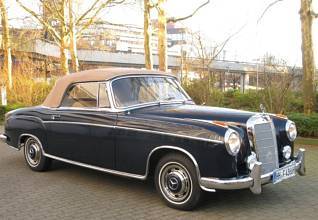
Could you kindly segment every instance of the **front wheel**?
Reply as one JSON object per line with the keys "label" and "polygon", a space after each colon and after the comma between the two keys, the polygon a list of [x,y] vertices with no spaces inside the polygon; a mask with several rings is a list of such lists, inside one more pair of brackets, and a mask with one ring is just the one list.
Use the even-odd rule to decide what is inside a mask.
{"label": "front wheel", "polygon": [[182,210],[191,210],[195,208],[200,201],[202,195],[202,191],[199,185],[196,170],[191,160],[187,157],[181,154],[177,154],[173,153],[165,156],[160,160],[156,168],[155,173],[155,180],[156,188],[162,198],[166,203],[170,207]]}
{"label": "front wheel", "polygon": [[27,163],[30,168],[35,171],[43,171],[47,170],[50,166],[51,162],[51,159],[44,156],[41,144],[37,139],[33,137],[29,137],[26,141],[24,145],[24,156]]}

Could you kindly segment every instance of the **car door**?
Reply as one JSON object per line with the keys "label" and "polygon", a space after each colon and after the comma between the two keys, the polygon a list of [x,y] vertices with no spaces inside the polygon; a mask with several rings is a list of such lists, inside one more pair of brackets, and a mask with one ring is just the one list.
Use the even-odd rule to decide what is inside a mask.
{"label": "car door", "polygon": [[115,159],[115,151],[114,128],[116,122],[117,114],[110,111],[109,100],[105,83],[95,82],[87,82],[83,83],[77,83],[70,86],[65,94],[60,107],[51,112],[51,120],[47,123],[48,153],[54,156],[86,164],[110,169],[114,169]]}

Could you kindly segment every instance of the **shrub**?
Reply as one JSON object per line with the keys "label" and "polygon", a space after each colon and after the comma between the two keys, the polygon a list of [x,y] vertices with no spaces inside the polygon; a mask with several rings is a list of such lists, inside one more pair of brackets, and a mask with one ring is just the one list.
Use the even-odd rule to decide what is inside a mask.
{"label": "shrub", "polygon": [[299,112],[299,113],[303,112],[304,106],[303,97],[302,99],[302,94],[298,92],[294,92],[289,98],[289,99],[286,106],[286,112],[288,113]]}
{"label": "shrub", "polygon": [[219,90],[212,87],[211,82],[210,82],[206,79],[204,80],[195,80],[187,85],[183,85],[183,86],[187,92],[196,104],[200,105],[221,106],[223,105],[224,94]]}
{"label": "shrub", "polygon": [[225,98],[224,99],[224,107],[230,107],[230,108],[246,110],[251,111],[258,111],[261,98],[259,93],[255,91],[247,91],[246,93],[242,93],[238,90],[231,90],[224,93]]}
{"label": "shrub", "polygon": [[20,73],[13,75],[13,80],[14,84],[12,89],[8,91],[8,101],[9,105],[30,106],[38,105],[42,103],[50,91],[51,89],[54,84],[54,82],[49,83],[45,81],[38,80],[33,78],[32,75]]}

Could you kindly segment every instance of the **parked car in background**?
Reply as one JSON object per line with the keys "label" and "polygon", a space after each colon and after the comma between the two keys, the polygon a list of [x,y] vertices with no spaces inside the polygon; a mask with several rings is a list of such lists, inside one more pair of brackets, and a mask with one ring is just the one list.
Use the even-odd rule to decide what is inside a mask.
{"label": "parked car in background", "polygon": [[296,125],[284,116],[265,113],[256,113],[223,108],[202,106],[196,105],[182,88],[174,76],[166,73],[135,69],[121,69],[111,68],[85,71],[62,77],[57,83],[41,106],[18,109],[7,113],[5,119],[5,131],[0,138],[17,150],[23,149],[26,163],[32,170],[43,171],[48,169],[53,159],[112,174],[144,180],[153,175],[158,193],[169,206],[177,209],[188,210],[195,208],[205,191],[212,192],[219,189],[226,190],[250,188],[253,193],[260,194],[263,185],[269,183],[275,184],[296,174],[305,175],[305,150],[301,149],[295,154],[293,145],[297,135]]}

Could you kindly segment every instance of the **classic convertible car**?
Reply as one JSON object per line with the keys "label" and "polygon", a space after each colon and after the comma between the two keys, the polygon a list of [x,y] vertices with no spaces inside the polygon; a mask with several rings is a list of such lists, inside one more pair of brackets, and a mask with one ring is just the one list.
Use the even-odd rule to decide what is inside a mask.
{"label": "classic convertible car", "polygon": [[48,169],[53,159],[112,174],[144,180],[153,175],[157,191],[164,201],[171,207],[186,210],[193,209],[198,203],[204,191],[213,192],[218,189],[227,190],[248,188],[255,194],[261,193],[263,184],[271,183],[275,184],[296,174],[305,175],[305,149],[300,149],[298,153],[294,153],[294,144],[297,134],[296,125],[284,116],[265,113],[257,113],[223,108],[200,106],[196,105],[181,87],[174,76],[166,73],[134,69],[109,68],[85,71],[62,77],[57,83],[41,106],[20,109],[9,112],[5,117],[5,133],[0,136],[8,145],[18,150],[23,148],[26,163],[32,170],[43,171]]}

